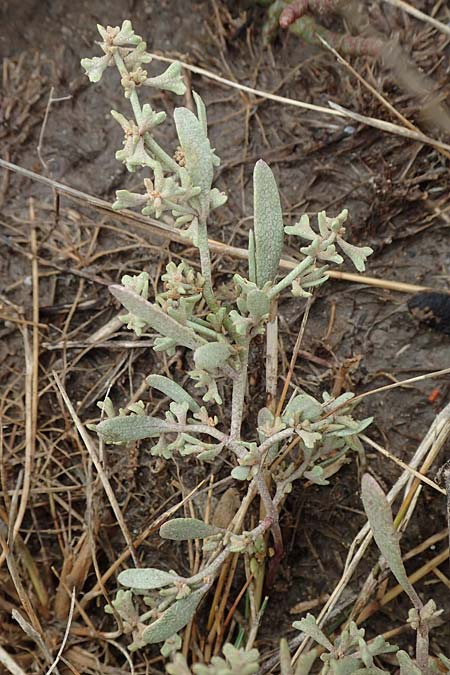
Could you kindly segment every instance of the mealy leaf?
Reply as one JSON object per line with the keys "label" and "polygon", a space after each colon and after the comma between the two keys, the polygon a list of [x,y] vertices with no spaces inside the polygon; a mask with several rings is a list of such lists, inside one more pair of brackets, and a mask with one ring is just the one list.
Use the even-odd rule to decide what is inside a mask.
{"label": "mealy leaf", "polygon": [[315,421],[319,419],[323,412],[323,406],[314,398],[307,394],[298,394],[290,400],[282,414],[283,421],[289,426],[291,426],[303,420]]}
{"label": "mealy leaf", "polygon": [[395,577],[415,606],[418,601],[418,597],[408,578],[402,559],[399,543],[399,536],[395,529],[391,509],[383,491],[374,478],[368,474],[364,474],[362,479],[361,494],[363,505],[377,545]]}
{"label": "mealy leaf", "polygon": [[293,671],[291,663],[291,656],[288,643],[285,637],[280,640],[279,649],[280,671],[280,675],[293,675]]}
{"label": "mealy leaf", "polygon": [[257,285],[262,288],[266,282],[274,280],[278,272],[282,252],[284,231],[280,199],[276,181],[270,168],[263,160],[259,160],[255,165],[253,177],[254,187],[254,234],[255,244],[256,278]]}
{"label": "mealy leaf", "polygon": [[[196,675],[252,675],[260,672],[259,659],[259,653],[257,649],[252,649],[248,652],[243,648],[238,649],[230,643],[226,643],[222,650],[225,657],[213,656],[210,664],[196,664],[192,666],[192,672]],[[174,675],[178,675],[175,671],[171,671]]]}
{"label": "mealy leaf", "polygon": [[240,481],[247,480],[251,470],[250,467],[244,466],[236,466],[231,472],[231,476],[235,479]]}
{"label": "mealy leaf", "polygon": [[255,238],[253,230],[249,230],[248,241],[248,260],[249,274],[248,278],[252,283],[256,283],[256,269],[255,246]]}
{"label": "mealy leaf", "polygon": [[202,539],[216,534],[220,532],[220,529],[201,520],[193,518],[175,518],[164,523],[161,527],[159,531],[160,536],[165,539],[169,539],[179,541],[195,539]]}
{"label": "mealy leaf", "polygon": [[306,653],[300,655],[296,665],[295,675],[309,675],[310,672],[318,656],[318,648],[314,648]]}
{"label": "mealy leaf", "polygon": [[164,376],[156,374],[152,374],[146,378],[146,381],[151,387],[156,389],[164,394],[172,400],[181,403],[185,402],[189,405],[189,409],[193,412],[199,412],[200,407],[193,397],[189,394],[176,382]]}
{"label": "mealy leaf", "polygon": [[120,416],[113,418],[104,420],[96,426],[97,433],[108,443],[126,443],[147,438],[157,437],[162,433],[167,432],[168,423],[164,420],[159,419],[154,417],[138,415],[132,415],[130,416]]}
{"label": "mealy leaf", "polygon": [[264,291],[257,289],[252,289],[248,294],[246,300],[247,308],[252,318],[259,320],[268,314],[270,310],[270,300],[268,296]]}
{"label": "mealy leaf", "polygon": [[200,187],[203,194],[208,194],[211,188],[213,176],[213,164],[210,143],[205,131],[202,123],[189,109],[181,107],[174,110],[174,118],[179,141],[185,157],[185,165],[188,172],[195,187]]}
{"label": "mealy leaf", "polygon": [[404,650],[399,650],[396,655],[398,662],[400,666],[400,675],[422,675],[421,669],[416,665],[408,654]]}
{"label": "mealy leaf", "polygon": [[161,74],[155,77],[149,78],[144,82],[145,85],[173,92],[178,95],[183,95],[186,91],[186,86],[183,80],[181,72],[181,64],[178,62],[174,62]]}
{"label": "mealy leaf", "polygon": [[179,600],[173,604],[153,623],[145,629],[142,634],[142,638],[145,644],[152,644],[164,641],[182,629],[191,619],[196,611],[197,607],[204,595],[204,590],[200,589]]}
{"label": "mealy leaf", "polygon": [[306,617],[293,623],[293,627],[305,633],[309,637],[315,640],[319,644],[329,651],[333,651],[333,645],[318,626],[315,617],[309,613],[308,613]]}
{"label": "mealy leaf", "polygon": [[161,588],[172,584],[177,580],[177,576],[156,568],[140,568],[138,569],[128,569],[121,572],[118,576],[118,582],[129,588],[141,590],[149,590]]}
{"label": "mealy leaf", "polygon": [[197,369],[209,371],[222,367],[226,362],[232,353],[232,349],[230,345],[220,342],[210,342],[197,348],[194,354],[194,361]]}
{"label": "mealy leaf", "polygon": [[151,328],[165,337],[170,338],[177,344],[194,349],[199,346],[200,341],[192,329],[179,323],[174,319],[163,312],[160,308],[144,299],[130,289],[119,285],[113,285],[109,287],[110,292],[116,297],[129,312],[147,323]]}

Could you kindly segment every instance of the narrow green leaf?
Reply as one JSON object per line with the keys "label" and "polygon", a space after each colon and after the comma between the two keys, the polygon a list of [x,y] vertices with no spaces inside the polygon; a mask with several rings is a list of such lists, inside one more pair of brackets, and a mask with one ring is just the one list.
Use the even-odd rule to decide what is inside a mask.
{"label": "narrow green leaf", "polygon": [[145,629],[142,634],[142,639],[145,644],[152,644],[164,641],[186,626],[195,613],[197,607],[204,595],[204,591],[200,589],[181,599],[169,607],[161,616],[161,617]]}
{"label": "narrow green leaf", "polygon": [[132,290],[119,285],[113,285],[109,287],[110,292],[114,295],[129,312],[145,322],[155,331],[161,335],[172,339],[178,344],[195,350],[201,342],[192,329],[179,323],[174,319],[163,312],[160,308],[144,299]]}
{"label": "narrow green leaf", "polygon": [[146,378],[146,382],[153,388],[161,392],[172,400],[179,403],[186,402],[192,412],[199,412],[200,407],[193,397],[184,390],[179,384],[164,376],[156,374],[152,374]]}
{"label": "narrow green leaf", "polygon": [[188,172],[195,187],[200,187],[204,195],[208,194],[211,188],[213,176],[213,168],[211,148],[209,140],[205,132],[202,122],[187,108],[181,107],[174,110],[174,118],[177,132],[181,147],[185,156],[185,165]]}
{"label": "narrow green leaf", "polygon": [[261,289],[267,281],[273,281],[278,273],[283,246],[283,236],[284,232],[281,206],[279,194],[275,179],[270,168],[263,160],[259,160],[255,165],[253,177],[254,185],[254,226],[256,273],[257,284]]}
{"label": "narrow green leaf", "polygon": [[167,432],[167,421],[148,416],[138,415],[132,415],[130,416],[120,416],[102,421],[96,427],[97,433],[108,443],[127,443],[133,441],[154,437],[158,437],[161,433]]}
{"label": "narrow green leaf", "polygon": [[165,539],[169,539],[177,541],[196,539],[202,539],[216,534],[220,532],[220,529],[203,521],[192,518],[175,518],[163,524],[159,531],[160,536]]}
{"label": "narrow green leaf", "polygon": [[149,590],[161,588],[173,584],[178,578],[177,576],[156,568],[142,568],[140,569],[128,569],[121,572],[118,576],[118,582],[129,588],[140,590]]}
{"label": "narrow green leaf", "polygon": [[362,481],[361,495],[365,511],[371,527],[375,541],[379,549],[397,580],[409,597],[414,606],[421,605],[420,601],[408,578],[403,564],[399,542],[399,536],[395,529],[391,509],[383,491],[374,478],[368,474],[364,474]]}

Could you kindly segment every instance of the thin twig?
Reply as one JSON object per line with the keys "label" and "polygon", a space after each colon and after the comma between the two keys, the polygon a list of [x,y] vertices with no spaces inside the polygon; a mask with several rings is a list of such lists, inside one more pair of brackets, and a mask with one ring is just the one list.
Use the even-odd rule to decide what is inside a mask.
{"label": "thin twig", "polygon": [[445,489],[441,488],[437,484],[422,473],[412,468],[407,464],[388,451],[380,445],[365,435],[363,434],[359,437],[369,445],[398,465],[411,474],[415,476],[418,482],[422,482],[426,484],[442,494],[446,494]]}

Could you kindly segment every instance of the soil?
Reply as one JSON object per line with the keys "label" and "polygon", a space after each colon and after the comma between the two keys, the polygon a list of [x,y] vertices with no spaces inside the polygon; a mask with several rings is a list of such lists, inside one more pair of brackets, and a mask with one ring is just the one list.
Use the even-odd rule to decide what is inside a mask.
{"label": "soil", "polygon": [[[98,418],[96,402],[109,392],[118,406],[137,393],[148,373],[182,371],[182,358],[168,362],[120,330],[98,348],[89,347],[88,338],[118,312],[106,287],[126,273],[146,269],[154,280],[169,259],[177,261],[182,253],[194,261],[196,254],[109,214],[61,197],[57,206],[51,188],[3,170],[0,175],[1,223],[0,372],[3,433],[1,518],[15,512],[22,482],[27,474],[25,416],[30,413],[25,372],[33,331],[33,272],[30,258],[36,233],[39,259],[39,395],[37,434],[30,493],[20,536],[34,559],[50,599],[38,598],[21,561],[20,572],[55,653],[62,639],[70,603],[57,579],[68,572],[63,563],[79,557],[86,531],[94,534],[97,560],[78,581],[77,599],[80,603],[95,583],[95,565],[103,574],[123,549],[122,535],[51,375],[58,374],[83,424]],[[129,17],[152,51],[181,59],[265,91],[324,106],[330,101],[368,116],[398,122],[332,54],[280,33],[268,49],[260,40],[265,11],[251,2],[174,0],[68,1],[8,0],[0,10],[0,52],[4,58],[0,119],[1,158],[111,202],[116,188],[140,184],[113,157],[121,142],[121,130],[108,113],[111,109],[126,110],[113,72],[94,87],[81,72],[79,58],[94,55],[95,23],[114,25]],[[304,110],[241,92],[194,74],[191,83],[207,103],[210,135],[221,161],[216,185],[229,194],[228,204],[213,217],[211,237],[245,248],[252,209],[252,169],[260,156],[273,167],[281,191],[286,223],[292,224],[303,212],[350,210],[350,241],[374,248],[366,274],[379,278],[450,291],[449,200],[450,175],[445,156],[431,146],[351,120]],[[357,393],[450,366],[450,336],[419,324],[407,310],[409,295],[360,283],[330,281],[315,300],[294,381],[312,393],[332,389],[337,379]],[[365,520],[359,494],[362,465],[353,457],[325,487],[296,485],[281,513],[287,552],[261,624],[258,646],[264,655],[276,648],[280,635],[294,636],[292,606],[331,592],[340,578],[350,544]],[[209,473],[193,461],[171,464],[151,458],[143,445],[127,451],[111,445],[103,461],[131,535],[137,536]],[[407,463],[438,413],[449,400],[449,376],[418,382],[365,398],[358,411],[374,417],[369,436]],[[429,75],[444,99],[450,82],[448,37],[386,4],[371,1],[367,7],[374,25],[386,35],[394,34],[419,70]],[[121,648],[129,644],[125,636],[114,636],[115,621],[103,612],[103,596],[86,603],[95,638],[79,615],[68,638],[69,657],[80,672],[130,672]],[[20,601],[4,562],[0,574],[4,590],[0,594],[0,643],[28,673],[45,671],[45,659],[10,616]],[[351,59],[352,66],[407,118],[421,127],[421,100],[404,91],[390,70],[369,57]],[[425,485],[401,544],[405,553],[446,527],[446,498]],[[433,631],[432,654],[450,653],[450,596],[446,564],[416,585],[423,599],[434,597],[444,612],[442,624]],[[149,536],[137,550],[140,563],[188,571],[186,551]],[[289,360],[305,303],[286,295],[279,310],[283,350]],[[409,604],[401,595],[364,624],[370,636],[405,624]],[[386,491],[401,473],[398,465],[367,447],[365,462]],[[247,423],[263,398],[260,354],[255,354],[251,364],[252,402],[247,411]],[[226,285],[240,265],[229,257],[214,257],[215,282]],[[351,582],[348,593],[354,600],[378,556],[372,548]],[[156,649],[137,655],[134,666],[144,672],[164,672]],[[445,539],[426,547],[406,563],[410,573],[446,547]],[[52,104],[41,141],[42,166],[37,149],[51,86],[55,97],[71,97]],[[175,96],[153,94],[154,105],[170,114]],[[403,630],[395,639],[411,652],[413,634]],[[164,145],[176,144],[172,125],[164,125]],[[415,0],[414,6],[431,15],[434,2]],[[435,460],[430,477],[448,457],[448,445]],[[450,141],[437,127],[423,127],[430,135]],[[154,405],[150,392],[142,388],[140,397]],[[117,586],[113,577],[105,585],[111,595]],[[160,64],[152,62],[149,70],[160,73]]]}

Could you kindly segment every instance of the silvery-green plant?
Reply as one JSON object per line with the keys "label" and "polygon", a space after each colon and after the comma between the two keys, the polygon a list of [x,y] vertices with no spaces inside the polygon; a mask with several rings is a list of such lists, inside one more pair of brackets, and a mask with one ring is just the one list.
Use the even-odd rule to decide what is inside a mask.
{"label": "silvery-green plant", "polygon": [[[294,628],[302,631],[325,649],[325,653],[320,657],[324,664],[320,675],[381,675],[389,672],[376,666],[375,657],[390,653],[395,653],[399,668],[399,675],[438,675],[442,670],[435,659],[429,657],[429,630],[439,624],[442,611],[437,609],[433,600],[423,603],[409,580],[403,563],[399,542],[399,536],[395,528],[389,503],[383,491],[373,477],[366,473],[362,480],[362,501],[376,543],[389,568],[411,601],[413,608],[409,611],[408,622],[412,629],[416,631],[416,659],[411,658],[407,652],[387,643],[381,635],[370,641],[366,641],[364,628],[360,628],[353,622],[349,623],[334,643],[330,639],[318,625],[314,617],[309,613],[306,618],[293,623]],[[303,670],[297,671],[297,675],[307,675],[314,662],[310,662]],[[440,655],[439,662],[449,668],[450,662],[444,655]]]}
{"label": "silvery-green plant", "polygon": [[[264,535],[271,531],[276,562],[282,558],[283,545],[279,522],[279,510],[293,483],[303,478],[323,486],[327,484],[327,466],[349,451],[362,451],[359,435],[372,421],[353,418],[353,393],[316,398],[296,387],[286,405],[282,397],[279,412],[273,402],[260,410],[257,420],[243,438],[241,429],[248,388],[248,355],[255,337],[269,333],[267,352],[276,350],[276,321],[272,320],[278,297],[287,290],[297,297],[307,298],[328,279],[328,266],[343,264],[343,253],[361,272],[372,249],[351,245],[346,239],[347,209],[333,218],[319,212],[316,229],[305,214],[295,226],[284,227],[278,187],[270,167],[260,159],[254,169],[254,223],[248,242],[248,273],[233,275],[234,299],[223,298],[213,284],[207,227],[212,211],[225,203],[226,195],[213,186],[214,167],[220,162],[209,140],[205,105],[198,93],[192,92],[197,114],[184,107],[175,108],[174,117],[179,146],[168,152],[155,140],[154,130],[164,122],[165,114],[140,101],[146,86],[164,89],[179,95],[186,91],[177,62],[157,77],[148,77],[144,66],[152,60],[141,37],[135,34],[128,20],[118,28],[98,26],[102,56],[81,60],[90,81],[98,82],[109,65],[118,68],[124,95],[131,105],[131,118],[114,110],[111,114],[124,130],[123,147],[115,155],[130,171],[143,170],[143,189],[137,193],[119,189],[113,209],[134,208],[174,226],[198,249],[200,273],[186,262],[168,264],[153,302],[149,300],[149,274],[124,275],[121,285],[112,285],[109,290],[127,311],[121,318],[139,336],[149,331],[157,334],[153,349],[171,355],[183,348],[192,354],[187,374],[199,391],[197,399],[176,381],[159,374],[150,374],[146,382],[171,400],[164,416],[147,415],[142,401],[116,413],[109,398],[99,404],[105,417],[95,428],[100,438],[108,443],[123,444],[150,438],[152,455],[167,459],[192,456],[203,463],[224,457],[231,466],[231,477],[242,484],[248,495],[259,492],[266,514],[263,520],[250,530],[219,528],[195,518],[178,518],[162,525],[160,536],[175,541],[197,539],[204,541],[201,571],[190,577],[154,568],[124,570],[117,579],[124,587],[107,610],[119,613],[125,630],[133,636],[132,651],[148,644],[164,642],[163,654],[173,653],[177,633],[190,621],[229,555],[238,552],[259,563],[265,552]],[[285,233],[298,242],[298,263],[288,274],[279,276],[279,268]],[[214,672],[228,673],[238,657],[230,648]],[[276,384],[276,354],[268,368],[271,382]],[[231,405],[223,405],[227,383],[231,385]],[[143,613],[137,608],[141,599],[148,607]],[[255,672],[247,662],[246,672]],[[295,456],[288,452],[296,444]]]}

